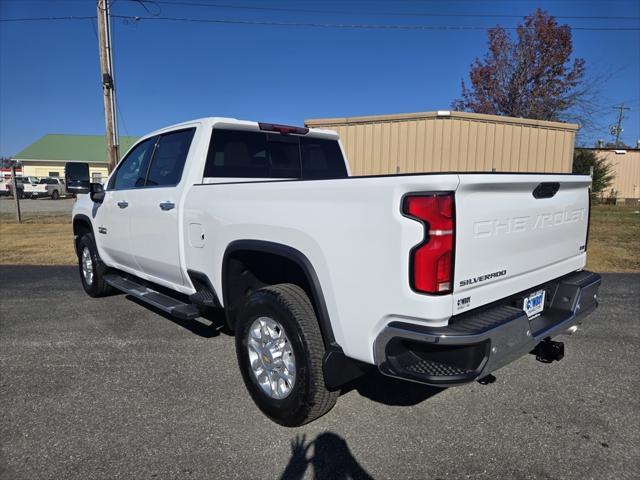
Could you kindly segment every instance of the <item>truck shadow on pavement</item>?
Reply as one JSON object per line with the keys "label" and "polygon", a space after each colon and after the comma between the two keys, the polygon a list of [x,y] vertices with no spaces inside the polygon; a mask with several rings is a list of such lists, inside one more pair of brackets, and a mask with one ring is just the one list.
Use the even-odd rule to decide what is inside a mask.
{"label": "truck shadow on pavement", "polygon": [[445,389],[397,379],[382,374],[374,367],[370,367],[364,375],[354,380],[343,387],[341,391],[341,396],[355,390],[362,396],[375,402],[391,406],[412,406],[420,403],[436,395]]}
{"label": "truck shadow on pavement", "polygon": [[219,336],[221,332],[231,335],[226,326],[224,312],[220,309],[216,310],[212,309],[202,313],[202,321],[198,319],[194,320],[181,320],[167,313],[132,296],[126,295],[125,298],[159,315],[177,325],[203,338],[210,338]]}
{"label": "truck shadow on pavement", "polygon": [[313,479],[318,480],[331,479],[336,480],[359,479],[366,480],[374,479],[358,462],[354,457],[344,439],[333,432],[324,432],[311,441],[306,442],[306,436],[297,436],[291,442],[291,456],[280,478],[282,480],[302,480],[310,467],[313,471]]}
{"label": "truck shadow on pavement", "polygon": [[[375,402],[391,406],[412,406],[420,403],[443,391],[444,389],[396,379],[381,374],[374,366],[368,367],[365,374],[342,387],[341,396],[355,390],[362,396]],[[159,315],[177,325],[203,338],[210,338],[217,337],[222,333],[233,336],[226,325],[225,315],[223,309],[207,309],[202,316],[202,320],[181,320],[132,296],[126,295],[125,298]]]}

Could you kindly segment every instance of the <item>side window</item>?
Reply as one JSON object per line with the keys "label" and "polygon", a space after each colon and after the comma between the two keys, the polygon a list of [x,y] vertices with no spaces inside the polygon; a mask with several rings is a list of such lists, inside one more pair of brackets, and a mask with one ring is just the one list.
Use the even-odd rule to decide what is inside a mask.
{"label": "side window", "polygon": [[108,189],[118,190],[129,189],[144,186],[148,163],[153,152],[157,137],[152,137],[138,144],[120,163],[116,171],[109,181]]}
{"label": "side window", "polygon": [[195,128],[178,131],[161,135],[158,142],[149,170],[146,183],[147,186],[172,186],[177,185],[180,181],[187,156],[194,134]]}

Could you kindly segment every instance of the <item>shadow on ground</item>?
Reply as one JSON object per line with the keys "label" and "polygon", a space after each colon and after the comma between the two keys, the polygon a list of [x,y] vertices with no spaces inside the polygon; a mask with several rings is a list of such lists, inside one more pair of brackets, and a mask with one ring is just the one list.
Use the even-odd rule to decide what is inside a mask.
{"label": "shadow on ground", "polygon": [[364,375],[345,385],[342,389],[342,395],[355,390],[362,396],[367,398],[375,402],[392,406],[411,406],[422,402],[436,395],[444,390],[443,388],[432,387],[408,381],[395,379],[391,377],[383,375],[374,367],[369,367]]}
{"label": "shadow on ground", "polygon": [[201,319],[189,320],[182,320],[172,316],[165,312],[134,297],[127,295],[126,298],[131,301],[159,315],[177,325],[189,331],[198,336],[205,338],[210,338],[219,336],[221,332],[230,335],[226,324],[223,310],[219,309],[208,309],[202,313]]}
{"label": "shadow on ground", "polygon": [[374,479],[371,475],[360,465],[351,452],[345,440],[334,432],[324,432],[308,443],[305,436],[297,436],[291,442],[291,456],[281,476],[281,480],[295,480],[302,479],[310,468],[313,472],[313,479],[320,480]]}
{"label": "shadow on ground", "polygon": [[[411,406],[422,402],[441,392],[442,388],[432,387],[402,380],[395,379],[381,374],[375,367],[366,367],[366,373],[362,376],[343,386],[340,393],[343,395],[355,390],[362,396],[378,403],[393,406]],[[204,338],[210,338],[218,336],[222,333],[232,335],[226,325],[224,311],[220,309],[207,309],[202,316],[202,320],[180,320],[134,297],[126,295],[127,299],[155,313],[197,335]]]}

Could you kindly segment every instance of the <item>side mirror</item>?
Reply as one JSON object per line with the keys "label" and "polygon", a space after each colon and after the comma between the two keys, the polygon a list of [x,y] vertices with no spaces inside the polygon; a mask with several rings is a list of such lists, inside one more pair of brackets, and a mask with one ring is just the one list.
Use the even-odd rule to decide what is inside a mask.
{"label": "side mirror", "polygon": [[100,183],[90,183],[90,197],[93,202],[98,203],[102,203],[105,197],[105,191],[103,185]]}
{"label": "side mirror", "polygon": [[69,193],[76,194],[85,194],[90,193],[90,183],[89,166],[87,163],[69,162],[65,164],[65,169],[66,189]]}

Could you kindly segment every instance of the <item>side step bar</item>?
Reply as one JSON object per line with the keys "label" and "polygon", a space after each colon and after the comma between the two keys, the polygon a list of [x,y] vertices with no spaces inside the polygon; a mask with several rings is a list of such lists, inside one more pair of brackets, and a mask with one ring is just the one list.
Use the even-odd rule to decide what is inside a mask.
{"label": "side step bar", "polygon": [[177,318],[185,320],[193,319],[199,317],[200,313],[197,305],[183,302],[173,297],[163,294],[143,285],[137,283],[133,280],[121,276],[117,274],[108,274],[103,277],[105,282],[115,288],[163,311]]}

